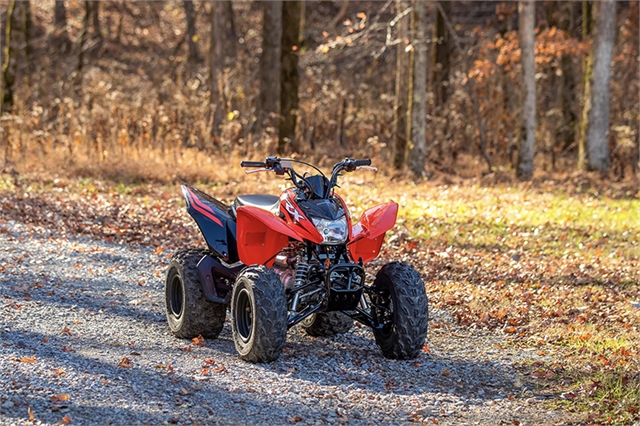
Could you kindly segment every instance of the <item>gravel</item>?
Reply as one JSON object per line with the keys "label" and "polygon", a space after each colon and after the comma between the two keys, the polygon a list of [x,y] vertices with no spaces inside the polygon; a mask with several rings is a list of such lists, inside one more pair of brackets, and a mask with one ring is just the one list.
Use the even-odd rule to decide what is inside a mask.
{"label": "gravel", "polygon": [[235,352],[228,322],[218,340],[206,340],[202,346],[170,336],[164,315],[163,278],[170,257],[149,247],[118,245],[87,238],[58,238],[11,220],[0,225],[0,310],[0,424],[30,424],[31,415],[35,424],[194,424],[402,424],[421,421],[427,424],[557,424],[567,420],[566,414],[545,409],[544,398],[531,392],[530,385],[514,369],[512,364],[543,359],[534,352],[504,348],[505,336],[457,327],[445,310],[432,310],[432,320],[445,326],[430,329],[428,345],[418,359],[403,362],[383,359],[367,327],[355,327],[351,333],[330,338],[309,338],[296,328],[290,330],[284,352],[277,362],[257,366],[240,361]]}

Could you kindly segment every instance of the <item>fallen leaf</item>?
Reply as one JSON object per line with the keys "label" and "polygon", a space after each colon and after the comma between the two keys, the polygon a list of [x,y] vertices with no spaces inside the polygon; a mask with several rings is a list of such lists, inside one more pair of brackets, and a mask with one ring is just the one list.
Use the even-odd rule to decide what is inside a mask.
{"label": "fallen leaf", "polygon": [[67,416],[64,416],[61,421],[62,424],[69,424],[72,420],[72,418]]}
{"label": "fallen leaf", "polygon": [[31,408],[29,405],[27,412],[28,410],[29,421],[33,422],[35,420],[34,411],[33,412]]}
{"label": "fallen leaf", "polygon": [[35,356],[28,356],[30,357],[24,356],[26,357],[19,358],[20,362],[29,363],[37,363],[40,361],[36,359]]}
{"label": "fallen leaf", "polygon": [[450,375],[451,373],[451,371],[447,368],[445,367],[441,373],[441,375],[446,377]]}
{"label": "fallen leaf", "polygon": [[178,348],[179,350],[184,352],[193,350],[191,345],[188,346],[183,348]]}
{"label": "fallen leaf", "polygon": [[205,346],[204,337],[203,339],[202,335],[199,335],[199,336],[192,339],[193,345],[196,346]]}
{"label": "fallen leaf", "polygon": [[214,365],[212,364],[216,364],[216,361],[213,359],[207,359],[203,360],[204,363]]}
{"label": "fallen leaf", "polygon": [[126,368],[132,368],[131,360],[126,357],[123,357],[123,358],[118,365],[121,367]]}
{"label": "fallen leaf", "polygon": [[64,334],[71,335],[72,333],[68,327],[66,326],[62,329],[61,333]]}
{"label": "fallen leaf", "polygon": [[201,373],[202,375],[206,375],[209,374],[210,370],[211,370],[210,367],[205,367],[201,369]]}
{"label": "fallen leaf", "polygon": [[61,349],[62,351],[67,352],[76,352],[71,348],[66,346],[62,346]]}
{"label": "fallen leaf", "polygon": [[52,403],[57,404],[59,404],[65,401],[68,401],[70,397],[70,395],[68,394],[57,394],[59,395],[55,395],[51,396],[51,399]]}
{"label": "fallen leaf", "polygon": [[224,371],[225,369],[224,365],[220,365],[211,371],[214,373],[219,373]]}

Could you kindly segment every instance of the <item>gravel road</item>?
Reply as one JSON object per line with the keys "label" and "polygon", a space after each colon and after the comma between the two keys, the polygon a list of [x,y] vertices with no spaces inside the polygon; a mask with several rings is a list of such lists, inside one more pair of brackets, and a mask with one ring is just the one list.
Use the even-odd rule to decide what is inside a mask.
{"label": "gravel road", "polygon": [[368,328],[358,327],[348,334],[326,339],[309,338],[296,328],[290,330],[285,351],[277,362],[258,366],[243,362],[236,356],[228,323],[218,340],[206,340],[203,346],[175,338],[168,332],[163,305],[163,282],[168,256],[149,247],[118,245],[87,238],[58,238],[16,222],[6,221],[0,225],[0,281],[2,312],[0,323],[0,423],[5,424],[144,424],[401,424],[420,421],[426,424],[557,424],[567,421],[566,414],[550,411],[513,368],[513,363],[541,359],[535,352],[499,348],[506,341],[502,335],[456,328],[445,311],[432,310],[432,318],[445,326],[430,329],[427,348],[416,361],[392,361],[382,357]]}

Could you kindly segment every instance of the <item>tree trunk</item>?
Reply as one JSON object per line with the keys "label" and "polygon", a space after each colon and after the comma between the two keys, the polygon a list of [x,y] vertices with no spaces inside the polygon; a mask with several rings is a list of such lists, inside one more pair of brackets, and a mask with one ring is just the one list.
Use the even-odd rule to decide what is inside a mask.
{"label": "tree trunk", "polygon": [[4,59],[2,66],[2,79],[0,87],[2,89],[0,99],[0,115],[4,112],[11,112],[14,104],[14,86],[16,78],[18,57],[20,41],[20,19],[22,16],[22,1],[11,0],[9,4],[7,12],[3,53]]}
{"label": "tree trunk", "polygon": [[212,120],[210,133],[215,144],[220,142],[221,131],[220,127],[223,123],[224,103],[222,99],[221,80],[224,63],[223,48],[225,28],[223,20],[222,2],[212,1],[211,20],[210,68],[210,104]]}
{"label": "tree trunk", "polygon": [[199,62],[199,54],[197,42],[198,41],[196,29],[196,16],[192,0],[183,0],[183,4],[185,16],[186,26],[186,35],[188,43],[189,54],[188,59],[191,62]]}
{"label": "tree trunk", "polygon": [[[407,131],[407,115],[409,99],[408,80],[409,75],[410,53],[406,49],[405,41],[408,35],[409,17],[404,15],[397,23],[397,38],[400,42],[397,46],[395,94],[394,120],[393,167],[398,170],[402,169],[405,163],[408,136]],[[406,0],[396,0],[396,14],[398,15],[404,12],[409,6]]]}
{"label": "tree trunk", "polygon": [[89,22],[93,29],[93,37],[96,41],[98,48],[102,45],[103,39],[101,31],[101,26],[99,16],[100,2],[94,1],[85,0],[85,5],[87,14],[86,17],[87,20],[86,25],[87,29],[89,25]]}
{"label": "tree trunk", "polygon": [[608,139],[610,122],[610,86],[611,64],[614,45],[615,32],[616,0],[604,0],[595,4],[595,23],[593,45],[593,68],[591,78],[590,108],[588,115],[586,142],[589,168],[603,171],[607,169],[609,161]]}
{"label": "tree trunk", "polygon": [[437,14],[434,29],[431,86],[435,94],[435,101],[436,107],[444,105],[447,101],[448,97],[448,86],[450,62],[451,46],[450,35],[445,22],[445,15],[450,18],[451,14],[451,1],[438,1]]}
{"label": "tree trunk", "polygon": [[70,48],[70,41],[68,36],[67,27],[67,22],[66,9],[65,5],[64,0],[56,0],[55,3],[54,15],[55,29],[56,31],[54,39],[58,49],[60,53],[67,53]]}
{"label": "tree trunk", "polygon": [[296,152],[301,147],[295,137],[296,124],[298,111],[298,94],[299,80],[298,63],[301,40],[300,34],[301,12],[301,0],[283,2],[282,11],[282,24],[283,28],[281,46],[281,72],[280,76],[281,94],[281,118],[279,128],[278,153],[283,154],[286,150]]}
{"label": "tree trunk", "polygon": [[233,9],[231,0],[221,0],[223,4],[223,12],[224,20],[226,31],[226,42],[225,49],[227,60],[235,60],[237,53],[237,38],[235,26],[235,21]]}
{"label": "tree trunk", "polygon": [[[589,111],[591,107],[591,77],[593,65],[593,52],[589,50],[583,62],[583,101],[582,120],[580,124],[580,133],[578,151],[578,169],[583,171],[586,167],[586,148],[587,128]],[[586,40],[591,32],[591,18],[592,12],[591,7],[588,1],[582,1],[582,40]]]}
{"label": "tree trunk", "polygon": [[519,3],[520,33],[520,40],[522,55],[524,98],[522,109],[522,126],[517,175],[520,179],[527,180],[532,177],[534,165],[535,147],[536,115],[536,93],[535,70],[534,41],[535,42],[534,32],[535,26],[535,5],[533,0],[528,1],[522,1]]}
{"label": "tree trunk", "polygon": [[411,120],[411,140],[408,165],[413,174],[416,179],[420,179],[424,176],[425,170],[426,123],[426,96],[427,74],[427,5],[425,1],[421,0],[414,0],[413,4],[415,16],[415,31],[413,39],[413,44],[415,51],[413,86]]}
{"label": "tree trunk", "polygon": [[283,12],[282,14],[283,1],[270,1],[262,3],[264,11],[263,28],[263,36],[262,53],[260,59],[260,91],[258,111],[259,116],[258,121],[258,135],[264,129],[268,127],[275,127],[279,126],[280,104],[281,89],[280,85],[281,59],[282,24]]}

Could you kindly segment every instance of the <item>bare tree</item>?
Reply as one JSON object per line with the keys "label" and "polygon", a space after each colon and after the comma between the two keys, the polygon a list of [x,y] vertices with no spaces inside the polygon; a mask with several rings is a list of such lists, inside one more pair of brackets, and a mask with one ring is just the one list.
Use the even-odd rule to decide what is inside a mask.
{"label": "bare tree", "polygon": [[519,4],[519,12],[520,24],[519,28],[522,59],[524,94],[524,98],[522,108],[522,126],[517,175],[520,179],[527,180],[532,177],[534,167],[536,120],[536,93],[535,70],[535,60],[534,49],[535,37],[534,33],[535,27],[535,6],[534,1],[521,1]]}
{"label": "bare tree", "polygon": [[283,2],[282,11],[281,69],[280,79],[281,91],[281,118],[279,126],[278,154],[286,151],[289,144],[289,150],[296,152],[300,148],[295,136],[299,100],[298,96],[299,80],[298,62],[301,43],[301,0]]}
{"label": "bare tree", "polygon": [[[580,131],[578,151],[578,169],[582,170],[586,169],[586,145],[588,117],[591,104],[591,77],[593,66],[593,52],[588,52],[583,62],[583,99],[582,120],[580,124]],[[582,39],[585,40],[590,36],[592,26],[591,22],[592,18],[592,7],[588,1],[582,1]]]}
{"label": "bare tree", "polygon": [[408,82],[410,61],[410,52],[406,47],[405,41],[408,35],[409,16],[403,14],[409,7],[407,0],[396,0],[397,30],[397,39],[401,40],[397,47],[395,93],[394,120],[393,167],[399,170],[404,166],[405,162],[408,136],[407,117],[409,98]]}
{"label": "bare tree", "polygon": [[54,16],[54,20],[56,31],[55,40],[61,52],[66,53],[70,48],[70,41],[68,36],[67,27],[67,22],[66,9],[65,5],[64,0],[55,0]]}
{"label": "bare tree", "polygon": [[211,3],[212,7],[211,12],[211,32],[210,55],[209,59],[210,67],[210,97],[211,119],[211,127],[210,134],[214,139],[214,143],[219,143],[221,132],[220,127],[223,123],[224,103],[222,98],[221,81],[224,64],[223,47],[224,43],[225,25],[223,19],[223,6],[222,2],[215,1]]}
{"label": "bare tree", "polygon": [[2,80],[0,86],[0,116],[4,111],[11,112],[14,104],[14,86],[16,78],[19,49],[21,38],[21,34],[22,1],[11,0],[9,4],[6,17],[5,38],[5,46],[3,49],[4,56],[2,66]]}
{"label": "bare tree", "polygon": [[607,169],[609,161],[608,141],[610,113],[610,85],[611,65],[615,32],[616,0],[604,0],[595,4],[595,23],[593,45],[593,66],[591,78],[590,108],[588,112],[587,132],[586,143],[589,168],[603,171]]}
{"label": "bare tree", "polygon": [[258,133],[265,127],[277,126],[280,112],[280,79],[281,65],[280,61],[281,55],[282,23],[282,1],[271,1],[262,3],[264,12],[262,52],[260,59],[260,91],[258,113]]}
{"label": "bare tree", "polygon": [[448,87],[451,47],[451,37],[445,22],[445,16],[451,16],[451,1],[439,1],[434,29],[432,65],[431,87],[435,94],[436,107],[446,103],[448,98]]}
{"label": "bare tree", "polygon": [[411,127],[411,143],[409,147],[409,152],[408,165],[413,174],[416,179],[423,178],[425,171],[426,126],[426,103],[427,69],[427,6],[426,1],[420,0],[414,0],[413,4],[415,20],[414,24],[413,45],[415,52],[412,92]]}
{"label": "bare tree", "polygon": [[196,16],[192,0],[183,0],[183,6],[185,15],[186,27],[186,35],[188,43],[189,52],[189,56],[188,58],[190,62],[197,62],[199,59],[199,52],[197,43],[196,20]]}

